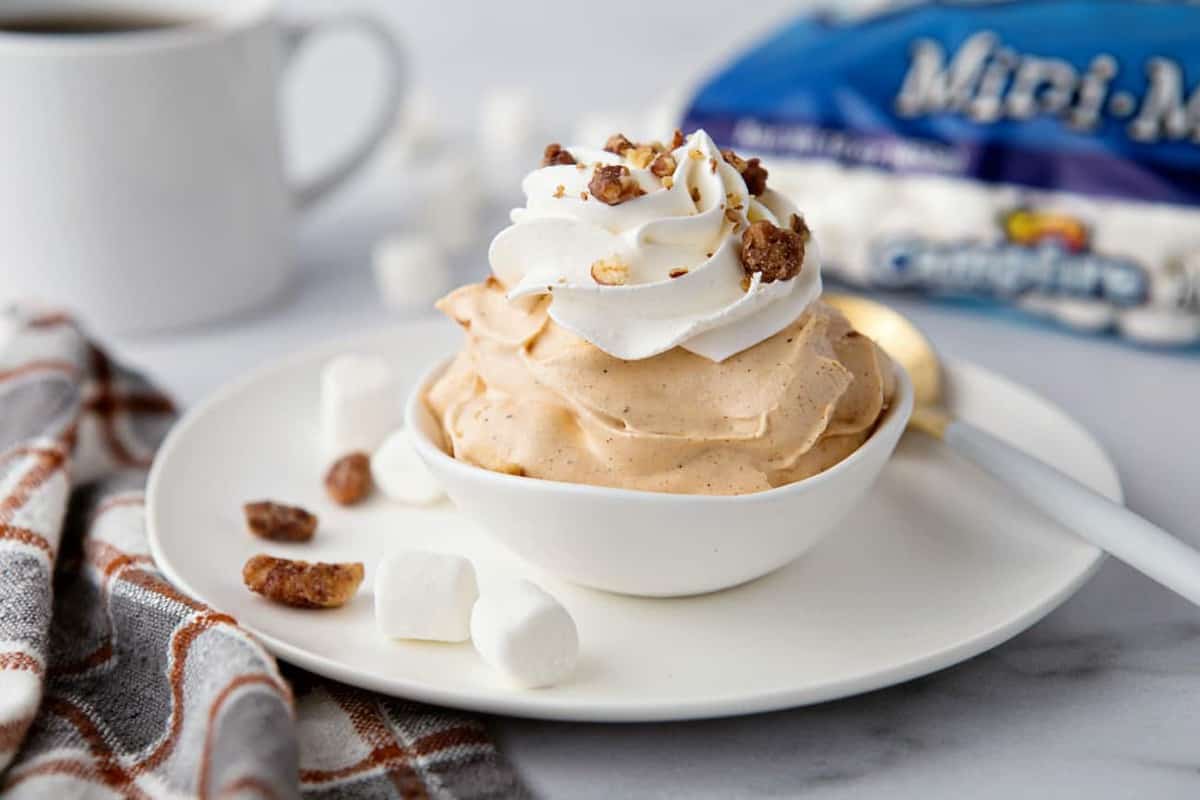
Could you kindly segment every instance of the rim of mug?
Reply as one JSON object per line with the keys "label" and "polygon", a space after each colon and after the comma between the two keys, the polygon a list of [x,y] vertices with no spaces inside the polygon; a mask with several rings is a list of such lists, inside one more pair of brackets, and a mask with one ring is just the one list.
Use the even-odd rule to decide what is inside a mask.
{"label": "rim of mug", "polygon": [[[203,2],[188,3],[189,11],[179,11],[181,24],[138,30],[58,35],[4,30],[0,27],[0,50],[14,47],[19,48],[62,51],[126,51],[177,47],[191,43],[202,43],[220,39],[231,31],[249,28],[272,16],[279,0],[230,0],[213,9],[211,4]],[[135,0],[85,1],[67,4],[57,13],[63,17],[72,13],[91,12],[169,16],[171,12],[159,4]],[[27,18],[35,16],[54,17],[41,5],[36,7],[31,4],[19,10],[10,6],[0,9],[0,25],[7,19]]]}

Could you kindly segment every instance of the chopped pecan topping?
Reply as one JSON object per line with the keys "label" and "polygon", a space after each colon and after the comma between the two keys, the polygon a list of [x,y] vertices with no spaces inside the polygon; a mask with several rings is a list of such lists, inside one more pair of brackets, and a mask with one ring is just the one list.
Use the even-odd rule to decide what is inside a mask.
{"label": "chopped pecan topping", "polygon": [[740,224],[741,219],[736,210],[727,207],[724,212],[724,216],[726,220],[736,225]]}
{"label": "chopped pecan topping", "polygon": [[789,221],[789,226],[791,230],[800,235],[803,241],[807,243],[811,237],[811,232],[805,220],[802,216],[796,214],[792,214]]}
{"label": "chopped pecan topping", "polygon": [[300,608],[332,608],[344,605],[356,592],[364,577],[363,563],[312,563],[296,560],[276,558],[262,554],[250,558],[243,567],[243,582],[251,590],[273,601]]}
{"label": "chopped pecan topping", "polygon": [[598,166],[587,188],[596,199],[609,205],[617,205],[645,193],[631,175],[629,169],[622,165]]}
{"label": "chopped pecan topping", "polygon": [[581,191],[580,193],[580,197],[582,201],[586,201],[589,199],[589,195],[587,191]]}
{"label": "chopped pecan topping", "polygon": [[324,482],[328,495],[339,505],[353,505],[366,498],[372,487],[369,456],[363,452],[353,452],[335,461],[327,471]]}
{"label": "chopped pecan topping", "polygon": [[673,178],[670,174],[661,178],[661,182],[662,186],[666,189],[671,189],[674,184]]}
{"label": "chopped pecan topping", "polygon": [[689,157],[694,160],[703,160],[704,156],[703,152],[699,149],[693,148],[688,153]]}
{"label": "chopped pecan topping", "polygon": [[726,149],[721,152],[725,161],[735,168],[741,175],[750,194],[756,196],[761,195],[766,188],[768,172],[761,164],[759,158],[743,159],[731,150]]}
{"label": "chopped pecan topping", "polygon": [[620,133],[616,133],[609,137],[603,148],[606,151],[618,155],[622,155],[625,150],[634,148],[636,146],[626,137]]}
{"label": "chopped pecan topping", "polygon": [[629,266],[616,258],[598,259],[590,267],[591,276],[598,284],[611,286],[624,285],[629,279]]}
{"label": "chopped pecan topping", "polygon": [[672,150],[677,149],[683,145],[685,141],[684,135],[680,129],[675,129],[672,139],[670,147]]}
{"label": "chopped pecan topping", "polygon": [[760,220],[750,225],[742,235],[742,247],[741,258],[747,276],[759,271],[763,283],[792,279],[800,272],[805,252],[805,241],[799,233],[790,229],[780,228],[765,220]]}
{"label": "chopped pecan topping", "polygon": [[558,143],[551,143],[545,147],[542,162],[542,166],[561,165],[569,165],[576,164],[576,159],[565,149]]}
{"label": "chopped pecan topping", "polygon": [[748,162],[740,157],[732,149],[724,149],[720,151],[723,159],[740,173],[744,172]]}
{"label": "chopped pecan topping", "polygon": [[710,170],[714,175],[717,171],[718,167],[718,162],[716,158],[710,158],[709,161],[710,166]]}
{"label": "chopped pecan topping", "polygon": [[668,276],[670,278],[678,278],[684,275],[688,274],[689,270],[686,268],[676,268],[669,271]]}
{"label": "chopped pecan topping", "polygon": [[644,169],[649,166],[655,158],[655,152],[651,146],[647,145],[639,145],[631,150],[627,150],[624,154],[634,166],[640,169]]}
{"label": "chopped pecan topping", "polygon": [[662,178],[672,176],[678,166],[675,159],[670,153],[664,153],[657,156],[649,166],[651,173],[658,177]]}
{"label": "chopped pecan topping", "polygon": [[565,191],[565,186],[562,184],[558,184],[555,189],[553,196],[555,198],[563,198]]}
{"label": "chopped pecan topping", "polygon": [[693,202],[698,203],[701,201],[701,193],[698,187],[692,187],[690,191],[690,195]]}
{"label": "chopped pecan topping", "polygon": [[268,540],[296,542],[311,540],[318,525],[318,518],[303,508],[267,501],[244,503],[243,508],[247,529],[254,535]]}

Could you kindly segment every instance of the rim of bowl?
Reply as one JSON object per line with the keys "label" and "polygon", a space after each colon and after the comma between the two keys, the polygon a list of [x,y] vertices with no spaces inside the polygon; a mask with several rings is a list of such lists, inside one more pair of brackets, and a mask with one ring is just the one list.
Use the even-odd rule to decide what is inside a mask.
{"label": "rim of bowl", "polygon": [[748,503],[802,490],[821,482],[834,480],[864,456],[868,448],[881,446],[883,432],[898,427],[904,429],[913,410],[914,394],[911,379],[901,365],[893,361],[896,377],[896,393],[894,401],[866,441],[847,457],[820,473],[788,484],[757,492],[733,495],[706,495],[619,488],[500,473],[456,459],[431,440],[416,422],[418,410],[433,415],[424,404],[426,389],[444,371],[455,356],[451,355],[436,362],[421,375],[407,399],[405,406],[405,426],[409,429],[411,440],[423,457],[437,460],[449,469],[507,483],[515,487],[544,488],[576,494],[617,499],[657,499],[665,502]]}

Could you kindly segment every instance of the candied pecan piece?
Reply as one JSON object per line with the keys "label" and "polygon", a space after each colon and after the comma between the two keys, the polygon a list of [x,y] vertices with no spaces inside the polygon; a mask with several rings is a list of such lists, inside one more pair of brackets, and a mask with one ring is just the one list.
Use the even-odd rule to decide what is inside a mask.
{"label": "candied pecan piece", "polygon": [[800,272],[805,252],[805,241],[799,233],[790,229],[778,227],[766,220],[760,220],[750,225],[743,234],[741,258],[744,270],[749,275],[760,271],[762,282],[767,283],[777,280],[789,280]]}
{"label": "candied pecan piece", "polygon": [[789,221],[789,226],[791,230],[800,235],[804,242],[807,243],[811,237],[811,232],[803,216],[792,214]]}
{"label": "candied pecan piece", "polygon": [[672,150],[677,149],[683,145],[685,140],[684,135],[680,129],[675,129],[670,146]]}
{"label": "candied pecan piece", "polygon": [[649,168],[651,173],[660,178],[672,176],[677,167],[677,163],[673,155],[668,153],[664,153],[659,155],[650,163]]}
{"label": "candied pecan piece", "polygon": [[612,286],[623,285],[628,281],[630,269],[628,265],[615,258],[599,259],[591,265],[590,272],[592,277],[598,284]]}
{"label": "candied pecan piece", "polygon": [[730,149],[722,149],[721,154],[726,163],[730,164],[741,174],[747,166],[747,162]]}
{"label": "candied pecan piece", "polygon": [[333,463],[326,473],[324,482],[328,495],[339,505],[353,505],[366,498],[372,487],[369,456],[362,452],[354,452],[344,456]]}
{"label": "candied pecan piece", "polygon": [[649,166],[655,158],[656,154],[653,148],[648,145],[639,145],[631,150],[627,150],[624,154],[634,166],[640,169],[644,169]]}
{"label": "candied pecan piece", "polygon": [[243,567],[243,582],[249,589],[273,601],[300,608],[331,608],[344,605],[356,592],[364,577],[363,563],[311,563],[297,560],[276,558],[262,553],[250,558]]}
{"label": "candied pecan piece", "polygon": [[294,542],[311,540],[318,525],[318,519],[315,515],[300,507],[287,505],[270,501],[257,501],[243,504],[243,509],[248,531],[254,535],[269,540]]}
{"label": "candied pecan piece", "polygon": [[686,268],[674,268],[669,271],[668,277],[673,279],[681,277],[688,274],[689,270]]}
{"label": "candied pecan piece", "polygon": [[631,175],[629,169],[622,165],[597,166],[588,187],[593,197],[609,205],[616,205],[644,194],[644,192]]}
{"label": "candied pecan piece", "polygon": [[635,148],[635,144],[621,133],[616,133],[609,137],[602,150],[618,155],[622,155],[625,150]]}
{"label": "candied pecan piece", "polygon": [[561,165],[572,165],[577,163],[575,158],[565,149],[558,143],[551,143],[545,147],[542,162],[542,166]]}
{"label": "candied pecan piece", "polygon": [[759,158],[743,159],[731,150],[721,150],[724,160],[736,169],[741,175],[750,194],[756,196],[761,195],[766,188],[768,172],[761,164]]}

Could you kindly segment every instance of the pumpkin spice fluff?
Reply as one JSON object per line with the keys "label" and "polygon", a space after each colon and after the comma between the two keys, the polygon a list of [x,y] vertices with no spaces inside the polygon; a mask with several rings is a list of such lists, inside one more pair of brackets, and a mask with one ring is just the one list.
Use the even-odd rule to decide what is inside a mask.
{"label": "pumpkin spice fluff", "polygon": [[437,304],[466,331],[466,345],[424,397],[440,424],[446,450],[461,461],[503,473],[599,486],[688,494],[731,495],[767,490],[814,475],[846,458],[870,436],[894,394],[893,366],[875,343],[854,331],[841,314],[820,302],[821,278],[816,244],[796,207],[767,185],[767,172],[758,161],[720,150],[703,130],[685,137],[677,131],[671,143],[636,143],[616,134],[600,149],[548,145],[542,165],[523,180],[526,205],[511,212],[513,224],[495,236],[488,255],[493,274],[483,283],[460,287]]}

